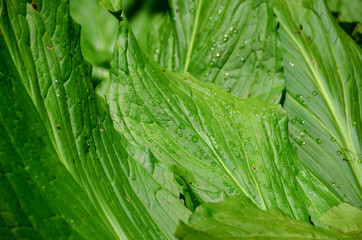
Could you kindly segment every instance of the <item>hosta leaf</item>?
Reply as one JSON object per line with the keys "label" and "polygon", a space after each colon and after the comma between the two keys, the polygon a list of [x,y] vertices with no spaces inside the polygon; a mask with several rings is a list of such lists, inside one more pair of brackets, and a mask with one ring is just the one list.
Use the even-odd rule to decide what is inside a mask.
{"label": "hosta leaf", "polygon": [[32,239],[67,238],[72,239],[93,238],[111,238],[115,235],[108,223],[104,222],[85,192],[74,179],[61,162],[55,149],[51,144],[48,134],[34,105],[17,75],[15,66],[9,62],[5,63],[5,59],[12,59],[3,48],[5,42],[1,41],[0,63],[0,71],[5,75],[0,79],[1,89],[0,108],[1,112],[0,137],[0,154],[1,212],[0,217],[3,221],[0,226],[4,228],[6,233],[16,239]]}
{"label": "hosta leaf", "polygon": [[167,13],[164,17],[155,17],[151,23],[153,27],[141,36],[137,36],[143,44],[143,46],[154,59],[167,69],[176,72],[189,72],[201,81],[213,83],[225,89],[235,96],[245,98],[250,95],[256,95],[262,100],[271,103],[279,103],[282,91],[284,87],[284,81],[281,75],[281,63],[276,32],[276,23],[272,8],[273,1],[268,2],[251,0],[225,1],[205,1],[201,0],[191,1],[180,1],[170,0],[171,13]]}
{"label": "hosta leaf", "polygon": [[120,31],[115,47],[115,54],[111,70],[111,86],[107,96],[115,128],[126,136],[131,143],[149,148],[158,160],[168,165],[187,169],[188,173],[180,176],[188,185],[188,192],[195,200],[194,205],[201,202],[219,200],[229,195],[243,194],[249,197],[262,209],[275,209],[295,218],[308,221],[308,216],[304,201],[304,195],[296,180],[296,176],[300,168],[296,154],[288,139],[287,116],[280,106],[266,104],[254,98],[243,100],[232,96],[215,85],[203,83],[194,79],[191,74],[180,74],[169,72],[155,63],[144,54],[138,45],[126,21],[122,21]]}
{"label": "hosta leaf", "polygon": [[[90,69],[81,56],[79,34],[81,29],[70,19],[68,1],[37,1],[31,4],[26,1],[2,0],[0,7],[1,16],[0,21],[1,30],[0,59],[1,84],[0,91],[0,131],[1,135],[0,152],[1,209],[0,228],[4,235],[16,238],[57,239],[57,238],[84,239],[167,239],[172,235],[179,219],[186,219],[190,211],[179,201],[180,189],[169,169],[160,164],[147,149],[136,148],[130,145],[125,138],[115,131],[108,110],[108,106],[96,97],[90,78]],[[132,157],[126,152],[132,152]]]}
{"label": "hosta leaf", "polygon": [[341,204],[332,208],[320,217],[320,221],[324,223],[326,225],[344,232],[352,232],[357,231],[361,232],[362,230],[362,211],[359,209],[354,207],[347,203],[341,203]]}
{"label": "hosta leaf", "polygon": [[179,239],[185,240],[198,239],[216,240],[237,239],[357,239],[359,234],[343,234],[337,231],[331,230],[325,230],[300,221],[289,219],[273,211],[264,211],[259,209],[250,201],[244,197],[236,196],[217,203],[207,203],[199,207],[194,214],[191,215],[187,224],[181,222],[176,231],[175,236]]}
{"label": "hosta leaf", "polygon": [[362,193],[361,189],[362,177],[362,152],[361,148],[362,138],[362,103],[361,99],[362,93],[362,71],[361,64],[362,54],[361,50],[344,32],[333,20],[323,1],[305,1],[280,1],[276,11],[280,24],[279,31],[282,43],[287,92],[284,106],[288,113],[291,120],[290,129],[291,139],[298,148],[298,154],[301,160],[310,171],[333,191],[347,202],[360,208],[362,207]]}

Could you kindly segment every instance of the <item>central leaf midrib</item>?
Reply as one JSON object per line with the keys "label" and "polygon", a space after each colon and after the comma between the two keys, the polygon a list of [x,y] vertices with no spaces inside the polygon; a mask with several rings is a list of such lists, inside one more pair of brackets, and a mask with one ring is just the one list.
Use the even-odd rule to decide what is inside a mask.
{"label": "central leaf midrib", "polygon": [[199,20],[200,15],[201,11],[201,7],[203,3],[203,0],[200,0],[198,5],[196,14],[195,16],[194,27],[190,41],[190,46],[188,47],[185,61],[184,72],[187,72],[191,59],[191,56],[197,33]]}
{"label": "central leaf midrib", "polygon": [[[309,59],[304,50],[304,49],[290,32],[288,28],[285,27],[284,29],[289,36],[293,41],[299,49],[302,56],[307,65],[310,70],[321,93],[327,104],[328,109],[330,109],[330,111],[335,121],[337,127],[337,131],[339,132],[342,139],[342,142],[349,148],[351,147],[348,143],[347,138],[353,142],[350,135],[346,136],[344,133],[345,128],[343,126],[340,119],[336,114],[335,108],[334,108],[332,103],[326,92],[322,83],[318,75],[313,68],[314,67],[309,64],[308,58]],[[356,173],[356,169],[351,165],[353,164],[348,163],[350,166],[353,172],[355,179],[357,179],[358,183],[360,183],[359,177]],[[356,152],[353,144],[352,147],[354,154]],[[346,151],[343,148],[344,152]],[[348,133],[350,132],[349,130]]]}

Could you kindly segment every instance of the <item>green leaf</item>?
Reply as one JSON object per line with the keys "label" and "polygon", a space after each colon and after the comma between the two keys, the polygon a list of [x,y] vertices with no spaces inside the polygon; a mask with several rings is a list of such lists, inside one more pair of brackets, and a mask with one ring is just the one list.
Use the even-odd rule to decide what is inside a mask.
{"label": "green leaf", "polygon": [[81,56],[79,35],[81,30],[70,17],[68,1],[38,1],[32,4],[17,0],[1,0],[0,11],[1,40],[0,49],[0,104],[0,176],[1,192],[0,231],[6,236],[17,238],[56,239],[60,238],[75,239],[168,239],[173,233],[178,221],[187,218],[190,212],[179,199],[180,191],[170,169],[159,163],[147,149],[134,147],[127,142],[124,137],[115,131],[107,106],[102,99],[97,98],[90,80],[90,67]]}
{"label": "green leaf", "polygon": [[327,2],[328,6],[331,10],[331,11],[340,13],[339,17],[341,21],[346,22],[362,22],[362,17],[361,13],[362,5],[362,1],[358,0],[351,0],[347,1],[339,0],[329,0],[325,2]]}
{"label": "green leaf", "polygon": [[340,205],[336,206],[335,206],[328,211],[322,215],[321,214],[320,221],[322,222],[326,225],[344,232],[361,232],[362,230],[362,212],[360,209],[356,208],[351,205],[347,203],[341,203]]}
{"label": "green leaf", "polygon": [[115,129],[124,134],[132,144],[149,148],[158,160],[168,165],[181,166],[192,173],[194,181],[188,183],[192,194],[201,201],[215,201],[234,194],[242,194],[251,198],[256,205],[263,209],[275,209],[297,219],[309,220],[303,191],[298,184],[296,176],[301,167],[295,151],[288,140],[287,119],[286,114],[280,106],[266,104],[254,98],[244,100],[234,97],[213,84],[208,84],[195,80],[192,75],[172,73],[162,68],[141,51],[125,19],[121,24],[120,32],[115,47],[115,54],[111,70],[111,86],[107,95]]}
{"label": "green leaf", "polygon": [[56,149],[52,144],[48,133],[39,114],[36,109],[32,100],[22,84],[16,69],[7,50],[4,49],[5,43],[0,35],[0,71],[5,75],[0,80],[1,87],[0,108],[0,159],[1,209],[0,219],[4,221],[0,225],[8,234],[16,239],[44,239],[65,237],[71,239],[98,238],[102,239],[113,238],[115,234],[108,222],[103,221],[102,216],[90,201],[85,191],[73,177],[61,161]]}
{"label": "green leaf", "polygon": [[342,199],[332,190],[328,189],[328,187],[315,176],[309,172],[303,170],[298,173],[297,178],[302,188],[307,196],[309,200],[307,204],[308,210],[311,220],[315,226],[324,227],[322,228],[327,228],[327,226],[320,222],[319,218],[324,212],[328,210],[342,201]]}
{"label": "green leaf", "polygon": [[112,12],[117,12],[121,11],[122,7],[122,0],[100,0],[99,4],[106,10]]}
{"label": "green leaf", "polygon": [[284,105],[291,120],[290,128],[290,137],[297,147],[299,157],[306,167],[332,191],[346,201],[360,208],[362,207],[362,192],[361,188],[362,178],[362,153],[361,149],[362,143],[362,103],[361,99],[362,87],[361,49],[350,39],[334,20],[323,1],[303,0],[305,1],[280,1],[276,9],[276,13],[280,23],[279,33],[282,41],[283,59],[285,71],[287,95]]}
{"label": "green leaf", "polygon": [[218,240],[235,239],[354,239],[358,238],[358,234],[343,234],[337,231],[331,230],[326,230],[316,227],[304,222],[289,219],[281,215],[274,211],[264,211],[259,209],[248,199],[244,197],[236,196],[217,203],[207,203],[201,206],[191,215],[187,224],[181,222],[174,235],[179,239],[185,240],[198,239]]}
{"label": "green leaf", "polygon": [[272,9],[273,1],[268,2],[251,0],[226,1],[215,1],[211,3],[203,0],[189,1],[180,1],[170,0],[171,13],[167,13],[164,17],[155,16],[150,24],[152,28],[146,26],[143,34],[136,36],[153,59],[170,71],[183,73],[188,72],[195,76],[198,80],[215,84],[225,89],[235,96],[242,98],[246,98],[252,94],[269,103],[279,103],[284,85],[282,74],[281,60],[278,45],[277,34],[275,30],[277,25]]}

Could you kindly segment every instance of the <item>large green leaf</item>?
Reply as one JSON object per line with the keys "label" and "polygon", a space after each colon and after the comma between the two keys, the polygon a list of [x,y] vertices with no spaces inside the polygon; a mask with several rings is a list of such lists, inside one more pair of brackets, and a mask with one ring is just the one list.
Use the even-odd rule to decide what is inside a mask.
{"label": "large green leaf", "polygon": [[254,98],[244,100],[234,97],[213,84],[208,84],[195,80],[192,75],[172,73],[161,67],[144,54],[138,45],[126,20],[121,23],[120,32],[115,47],[115,54],[111,70],[111,86],[107,95],[115,128],[127,137],[130,142],[136,145],[148,147],[158,160],[168,165],[187,169],[188,173],[181,176],[189,184],[188,189],[194,200],[193,207],[204,201],[216,201],[233,194],[243,194],[251,198],[256,205],[263,209],[275,209],[297,219],[308,221],[307,200],[302,189],[298,183],[296,177],[301,167],[295,151],[288,139],[287,116],[280,106],[266,104]]}
{"label": "large green leaf", "polygon": [[202,0],[188,1],[180,1],[170,0],[171,12],[162,17],[156,16],[150,23],[152,27],[137,37],[150,55],[166,69],[179,73],[189,72],[199,80],[213,83],[225,89],[235,96],[245,98],[250,95],[256,95],[262,100],[271,103],[279,103],[284,84],[284,80],[281,75],[282,70],[276,30],[276,22],[272,8],[273,1],[246,0],[228,1],[206,1]]}
{"label": "large green leaf", "polygon": [[38,1],[32,4],[17,0],[2,0],[0,7],[1,42],[0,47],[0,104],[0,131],[1,135],[0,150],[1,211],[0,218],[0,231],[10,238],[18,238],[55,239],[59,238],[84,239],[168,239],[172,235],[179,219],[186,219],[190,212],[179,199],[181,186],[174,179],[172,172],[157,161],[147,149],[136,148],[128,143],[125,138],[115,131],[108,110],[108,106],[96,97],[90,78],[91,69],[84,61],[81,55],[79,38],[80,32],[79,26],[74,24],[69,14],[68,1]]}
{"label": "large green leaf", "polygon": [[237,196],[222,201],[218,203],[207,203],[199,207],[194,214],[191,215],[187,224],[183,223],[179,225],[175,234],[176,237],[183,240],[190,240],[195,239],[202,240],[206,239],[208,240],[264,239],[348,239],[357,239],[359,234],[343,234],[340,232],[332,230],[325,230],[300,221],[289,219],[273,211],[263,211],[257,208],[250,200],[243,197]]}
{"label": "large green leaf", "polygon": [[290,129],[290,137],[298,148],[298,155],[307,168],[312,172],[331,190],[348,202],[360,208],[362,207],[362,192],[361,188],[362,178],[362,99],[362,71],[361,64],[362,54],[361,50],[345,33],[334,20],[323,1],[299,0],[301,1],[279,1],[276,13],[280,23],[279,31],[282,43],[283,55],[287,92],[284,106],[288,113],[291,120]]}

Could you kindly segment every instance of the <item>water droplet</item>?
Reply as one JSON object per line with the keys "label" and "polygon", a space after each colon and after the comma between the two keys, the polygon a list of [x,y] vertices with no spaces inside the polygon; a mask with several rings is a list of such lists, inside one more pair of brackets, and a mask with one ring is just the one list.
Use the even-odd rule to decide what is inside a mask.
{"label": "water droplet", "polygon": [[192,7],[190,10],[191,13],[194,13],[195,11],[194,7],[193,9]]}
{"label": "water droplet", "polygon": [[294,65],[294,63],[290,62],[289,61],[289,65],[293,67]]}
{"label": "water droplet", "polygon": [[222,10],[218,10],[217,14],[220,15],[222,12]]}
{"label": "water droplet", "polygon": [[292,124],[295,124],[296,122],[295,118],[294,120],[293,118],[291,121]]}
{"label": "water droplet", "polygon": [[332,137],[331,138],[330,140],[333,142],[336,142],[336,139]]}
{"label": "water droplet", "polygon": [[299,121],[301,119],[298,117],[296,117],[296,120]]}
{"label": "water droplet", "polygon": [[243,62],[244,62],[244,58],[241,58],[240,61]]}
{"label": "water droplet", "polygon": [[337,155],[341,155],[343,153],[341,151],[337,151]]}
{"label": "water droplet", "polygon": [[225,91],[230,92],[231,90],[231,88],[229,87],[225,89],[227,90]]}
{"label": "water droplet", "polygon": [[318,138],[316,140],[317,144],[321,144],[322,142],[322,140]]}
{"label": "water droplet", "polygon": [[306,122],[303,120],[302,120],[298,123],[303,124]]}
{"label": "water droplet", "polygon": [[220,57],[220,53],[216,53],[216,56],[217,58]]}
{"label": "water droplet", "polygon": [[319,94],[318,93],[317,91],[313,91],[313,95],[315,96]]}
{"label": "water droplet", "polygon": [[212,162],[211,165],[213,167],[217,166],[216,165],[216,162]]}
{"label": "water droplet", "polygon": [[310,101],[311,99],[311,97],[307,97],[307,100]]}
{"label": "water droplet", "polygon": [[196,136],[192,136],[191,140],[193,140],[191,141],[195,143],[198,142],[198,137]]}

